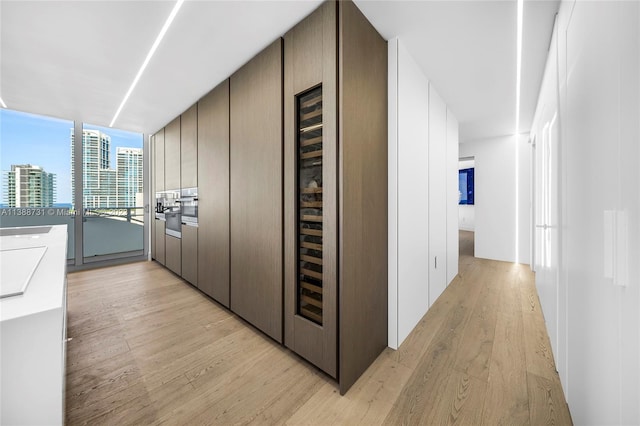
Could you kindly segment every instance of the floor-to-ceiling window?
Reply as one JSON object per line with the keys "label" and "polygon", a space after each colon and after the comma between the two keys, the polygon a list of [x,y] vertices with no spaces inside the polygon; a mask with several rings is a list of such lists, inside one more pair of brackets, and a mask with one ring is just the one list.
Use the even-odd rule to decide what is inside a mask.
{"label": "floor-to-ceiling window", "polygon": [[60,224],[68,225],[68,257],[74,265],[116,258],[145,255],[145,215],[144,154],[142,134],[85,124],[76,126],[73,121],[64,120],[2,109],[0,113],[0,146],[2,177],[2,188],[0,212],[0,227]]}
{"label": "floor-to-ceiling window", "polygon": [[74,223],[72,176],[70,162],[72,151],[69,141],[70,130],[74,129],[72,121],[58,119],[4,109],[0,109],[0,150],[2,177],[2,190],[0,214],[0,227],[67,224],[68,228],[68,258],[73,259],[75,254],[74,237],[75,232]]}
{"label": "floor-to-ceiling window", "polygon": [[142,134],[85,124],[83,126],[82,148],[83,168],[82,176],[83,228],[83,258],[121,253],[143,254],[144,242],[143,152],[143,138]]}

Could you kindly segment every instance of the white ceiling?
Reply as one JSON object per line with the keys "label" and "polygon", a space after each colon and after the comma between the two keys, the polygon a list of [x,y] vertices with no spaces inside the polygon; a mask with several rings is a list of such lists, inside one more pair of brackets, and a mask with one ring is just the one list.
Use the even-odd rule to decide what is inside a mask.
{"label": "white ceiling", "polygon": [[[174,5],[172,1],[21,1],[1,0],[0,8],[0,95],[10,109],[53,116],[108,126],[153,42]],[[385,38],[399,36],[459,120],[461,141],[513,133],[515,120],[516,1],[356,1],[357,5]],[[185,2],[113,127],[151,134],[186,109],[271,42],[315,9],[322,1],[192,1]],[[525,2],[524,18],[521,131],[530,129],[558,1],[529,0]]]}
{"label": "white ceiling", "polygon": [[[359,7],[385,38],[397,36],[422,68],[439,93],[459,120],[461,142],[514,133],[515,127],[516,79],[516,40],[517,26],[515,1],[476,1],[386,1],[358,2]],[[530,130],[543,73],[555,15],[559,1],[529,1],[524,6],[521,108],[520,131]]]}

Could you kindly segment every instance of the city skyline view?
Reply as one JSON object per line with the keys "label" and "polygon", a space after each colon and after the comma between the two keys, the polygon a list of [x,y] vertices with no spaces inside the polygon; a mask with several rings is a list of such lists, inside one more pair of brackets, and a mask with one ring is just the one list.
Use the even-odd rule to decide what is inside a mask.
{"label": "city skyline view", "polygon": [[[84,129],[82,138],[83,190],[83,205],[85,209],[90,208],[105,207],[109,208],[118,207],[130,207],[142,205],[143,179],[143,148],[123,147],[116,147],[116,154],[117,158],[113,158],[111,148],[112,138],[106,133],[99,130],[89,129]],[[72,152],[70,162],[71,166],[72,194],[75,194],[74,163],[74,156]],[[74,146],[74,134],[70,133],[71,146]]]}
{"label": "city skyline view", "polygon": [[49,173],[44,169],[36,165],[24,164],[22,165],[11,165],[11,171],[3,171],[3,191],[5,191],[5,201],[9,207],[54,207],[56,199],[56,177],[54,173]]}
{"label": "city skyline view", "polygon": [[[73,127],[72,121],[42,116],[4,109],[0,109],[0,168],[3,173],[11,170],[11,165],[28,164],[41,167],[49,173],[56,175],[57,182],[56,195],[56,205],[68,205],[72,204],[71,150],[70,137]],[[83,130],[97,130],[110,136],[111,140],[109,154],[111,161],[110,167],[115,169],[118,149],[135,148],[142,149],[143,145],[142,134],[97,126],[84,123]],[[1,202],[7,204],[4,187]]]}

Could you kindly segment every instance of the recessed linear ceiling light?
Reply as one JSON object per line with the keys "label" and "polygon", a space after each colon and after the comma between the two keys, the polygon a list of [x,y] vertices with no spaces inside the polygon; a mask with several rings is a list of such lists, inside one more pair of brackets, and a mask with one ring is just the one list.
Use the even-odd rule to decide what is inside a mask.
{"label": "recessed linear ceiling light", "polygon": [[147,55],[143,63],[115,114],[109,126],[109,127],[113,127],[114,124],[124,106],[128,100],[132,92],[136,86],[140,78],[167,31],[185,0],[178,0],[175,5],[161,30]]}
{"label": "recessed linear ceiling light", "polygon": [[515,127],[514,131],[515,145],[515,221],[515,263],[519,263],[519,141],[520,109],[521,85],[522,46],[523,22],[523,0],[517,0],[517,28],[516,51],[516,94],[515,117]]}
{"label": "recessed linear ceiling light", "polygon": [[517,51],[516,62],[517,60],[516,69],[516,111],[515,134],[519,134],[520,108],[521,84],[522,49],[523,27],[523,0],[518,0],[517,3]]}
{"label": "recessed linear ceiling light", "polygon": [[0,105],[4,108],[5,108],[6,110],[7,106],[4,101],[3,101],[1,97],[0,98]]}

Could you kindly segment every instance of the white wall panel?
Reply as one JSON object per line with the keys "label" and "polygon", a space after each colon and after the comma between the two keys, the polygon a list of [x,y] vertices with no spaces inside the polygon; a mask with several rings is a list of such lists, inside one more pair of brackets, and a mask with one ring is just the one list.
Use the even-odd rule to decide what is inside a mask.
{"label": "white wall panel", "polygon": [[[638,199],[633,190],[639,182],[634,159],[638,159],[638,57],[637,53],[638,35],[637,2],[576,2],[567,29],[567,64],[570,72],[567,76],[566,126],[567,160],[567,233],[569,373],[569,402],[575,413],[575,422],[586,424],[638,424],[638,350],[637,329],[638,304],[628,300],[638,300],[637,268],[635,285],[624,287],[616,286],[616,276],[628,271],[614,271],[614,277],[608,279],[604,273],[604,211],[626,212],[635,229],[625,230],[636,236],[634,246],[623,250],[634,249],[635,259],[640,257],[637,249]],[[584,173],[588,170],[599,171],[595,173]],[[614,253],[617,258],[625,253]]]}
{"label": "white wall panel", "polygon": [[[558,286],[554,289],[544,272],[537,277],[537,285],[559,372],[574,422],[578,424],[640,424],[640,262],[640,173],[637,166],[640,152],[640,2],[564,2],[559,11],[556,50],[553,46],[549,55],[557,54],[557,75],[549,71],[541,92],[533,130],[539,146],[544,124],[549,115],[548,106],[559,105],[559,180],[551,184],[559,191],[560,208],[559,239],[550,241],[551,251],[559,251]],[[536,264],[544,264],[543,253],[536,249]],[[545,183],[536,178],[536,192]],[[557,83],[558,90],[547,89]]]}
{"label": "white wall panel", "polygon": [[557,48],[558,38],[557,23],[553,34],[535,116],[530,137],[535,141],[534,160],[533,229],[533,266],[536,272],[536,284],[553,352],[557,370],[564,387],[567,375],[566,315],[560,315],[564,311],[560,306],[566,306],[566,296],[567,292],[566,281],[560,279],[560,264],[561,218],[560,200],[561,154],[560,123],[558,97],[558,73]]}
{"label": "white wall panel", "polygon": [[[571,348],[582,352],[583,356],[574,358],[569,373],[570,393],[569,402],[578,409],[575,419],[578,424],[598,424],[617,423],[619,362],[599,362],[604,359],[613,361],[617,358],[618,334],[617,293],[615,288],[603,278],[604,240],[603,217],[606,210],[615,210],[617,173],[616,172],[618,109],[617,49],[614,38],[608,34],[613,29],[597,22],[615,22],[615,7],[598,7],[597,3],[578,2],[575,6],[567,31],[567,61],[572,72],[568,75],[567,120],[567,144],[570,152],[568,160],[568,188],[566,200],[569,206],[567,237],[569,245],[567,256],[569,271],[569,342]],[[586,170],[609,170],[609,173],[585,173]],[[597,394],[588,390],[598,388]],[[591,98],[599,102],[585,102]]]}
{"label": "white wall panel", "polygon": [[[458,123],[429,82],[425,75],[397,37],[388,41],[389,109],[389,285],[389,347],[397,349],[422,318],[431,304],[447,285],[447,270],[453,277],[457,274],[458,252],[457,206],[458,194],[457,186],[458,154]],[[434,195],[433,202],[437,204],[435,221],[430,221],[430,193]],[[430,149],[435,152],[438,160],[430,163]],[[438,268],[432,271],[425,265],[435,266],[435,256],[438,256]],[[435,240],[431,232],[431,224],[436,234]],[[431,102],[434,106],[434,115],[431,114]],[[431,132],[433,121],[436,130]],[[431,140],[435,145],[430,148]]]}
{"label": "white wall panel", "polygon": [[458,208],[459,196],[458,179],[459,149],[458,122],[451,110],[447,109],[446,116],[446,167],[445,171],[446,177],[446,227],[447,238],[446,245],[447,267],[447,285],[458,275],[459,254],[459,234],[458,230],[459,212]]}
{"label": "white wall panel", "polygon": [[[390,347],[398,347],[428,310],[428,276],[424,266],[428,258],[428,195],[426,189],[428,185],[427,163],[428,159],[428,80],[397,38],[389,41],[390,85],[394,85],[396,96],[395,102],[397,114],[390,117],[390,121],[396,121],[396,126],[389,125],[390,133],[395,129],[396,134],[390,134],[389,159],[395,156],[397,164],[390,165],[390,205],[395,199],[396,207],[390,206],[390,217],[395,216],[398,222],[389,225],[390,232],[396,231],[397,245],[391,249],[396,252],[396,258],[389,261],[396,264],[396,277],[390,276],[390,291],[396,290],[396,330],[392,330],[390,320],[390,337],[394,331],[397,337],[396,343],[390,340]],[[398,75],[395,86],[391,78],[392,74]],[[395,286],[391,287],[391,280],[395,280]],[[389,310],[391,319],[394,307]],[[394,238],[389,239],[391,247]]]}
{"label": "white wall panel", "polygon": [[447,107],[431,83],[429,89],[429,160],[428,164],[429,184],[428,188],[429,198],[428,204],[429,210],[429,305],[430,307],[444,290],[447,284],[447,177]]}

